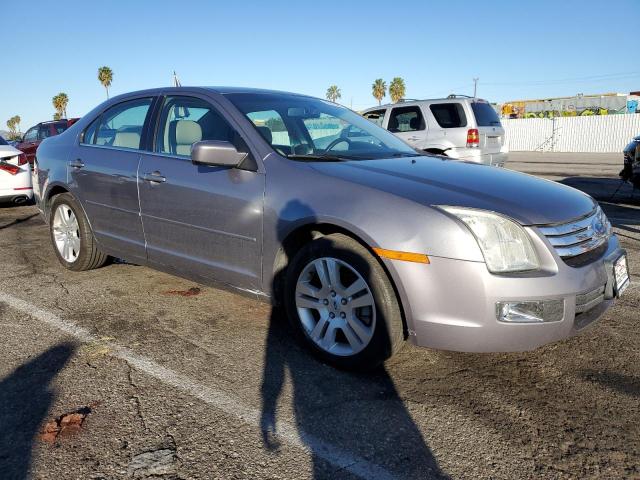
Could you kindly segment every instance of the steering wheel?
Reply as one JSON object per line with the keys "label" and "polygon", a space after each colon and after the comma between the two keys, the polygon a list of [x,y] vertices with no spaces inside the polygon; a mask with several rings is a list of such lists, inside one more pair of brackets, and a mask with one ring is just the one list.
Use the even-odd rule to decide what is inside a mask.
{"label": "steering wheel", "polygon": [[330,151],[337,145],[343,142],[346,142],[349,146],[350,147],[352,143],[352,141],[347,137],[339,137],[332,141],[323,151],[323,153],[326,153]]}

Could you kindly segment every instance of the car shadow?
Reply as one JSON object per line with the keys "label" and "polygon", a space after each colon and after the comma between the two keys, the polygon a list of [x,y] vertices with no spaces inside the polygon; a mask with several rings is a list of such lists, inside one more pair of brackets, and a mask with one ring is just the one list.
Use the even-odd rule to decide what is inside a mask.
{"label": "car shadow", "polygon": [[21,223],[26,222],[30,220],[35,217],[39,216],[39,213],[33,213],[33,214],[25,216],[26,217],[17,218],[5,224],[1,225],[0,226],[0,230],[8,228]]}
{"label": "car shadow", "polygon": [[610,371],[606,371],[584,370],[581,375],[584,380],[591,381],[632,397],[640,397],[640,378],[633,376]]}
{"label": "car shadow", "polygon": [[[279,446],[277,434],[278,400],[285,386],[285,378],[290,378],[292,393],[292,407],[300,437],[312,454],[313,479],[352,478],[352,474],[333,466],[327,461],[326,446],[367,461],[401,478],[430,479],[449,478],[439,467],[435,458],[401,398],[387,370],[383,367],[368,373],[352,373],[335,369],[316,360],[295,342],[283,308],[274,307],[271,314],[267,340],[261,393],[262,399],[261,424],[265,448],[276,451]],[[281,213],[278,230],[283,233],[289,210],[309,217],[314,214],[310,208],[298,202],[290,202]],[[276,276],[274,291],[278,293],[280,279]]]}
{"label": "car shadow", "polygon": [[55,397],[55,391],[51,385],[56,376],[65,366],[74,353],[76,348],[72,343],[60,343],[17,368],[0,382],[0,477],[19,480],[30,478],[29,473],[34,445],[41,425],[47,415]]}

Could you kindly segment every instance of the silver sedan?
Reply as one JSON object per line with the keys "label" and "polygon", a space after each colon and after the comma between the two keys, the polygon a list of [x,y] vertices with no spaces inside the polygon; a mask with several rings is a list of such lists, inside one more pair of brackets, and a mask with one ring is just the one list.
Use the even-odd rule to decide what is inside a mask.
{"label": "silver sedan", "polygon": [[391,356],[406,341],[425,347],[479,352],[528,350],[575,334],[594,322],[629,285],[626,258],[604,213],[592,198],[572,188],[523,174],[417,153],[400,139],[349,110],[329,102],[302,95],[252,89],[179,87],[135,92],[107,100],[59,136],[45,140],[37,150],[35,193],[39,207],[49,224],[55,253],[67,269],[84,270],[101,266],[114,256],[203,282],[229,287],[285,307],[293,334],[322,360],[342,368],[372,368]]}

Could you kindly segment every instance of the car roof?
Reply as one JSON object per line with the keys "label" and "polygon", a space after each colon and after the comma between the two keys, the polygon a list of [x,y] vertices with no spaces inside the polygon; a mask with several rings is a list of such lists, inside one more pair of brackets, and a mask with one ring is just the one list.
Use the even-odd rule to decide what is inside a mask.
{"label": "car roof", "polygon": [[435,103],[460,102],[470,102],[489,103],[486,99],[463,96],[455,96],[451,97],[428,99],[405,99],[395,103],[389,103],[364,109],[363,112],[386,109],[392,107],[414,106],[417,105]]}
{"label": "car roof", "polygon": [[169,93],[192,92],[195,90],[208,91],[223,95],[232,94],[263,94],[278,95],[295,96],[313,98],[312,96],[291,92],[266,89],[243,87],[221,86],[182,86],[176,87],[155,88],[129,92],[123,94],[113,98],[144,95],[157,95],[161,93]]}

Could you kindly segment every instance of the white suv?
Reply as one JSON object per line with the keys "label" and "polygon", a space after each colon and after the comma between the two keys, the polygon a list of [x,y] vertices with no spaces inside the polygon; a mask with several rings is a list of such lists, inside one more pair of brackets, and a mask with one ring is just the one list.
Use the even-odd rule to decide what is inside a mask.
{"label": "white suv", "polygon": [[497,114],[493,108],[487,101],[476,98],[456,95],[452,95],[445,99],[417,100],[404,100],[398,103],[368,109],[363,112],[363,116],[393,133],[416,149],[431,153],[445,155],[456,159],[497,166],[504,166],[508,153],[504,139],[505,132]]}

